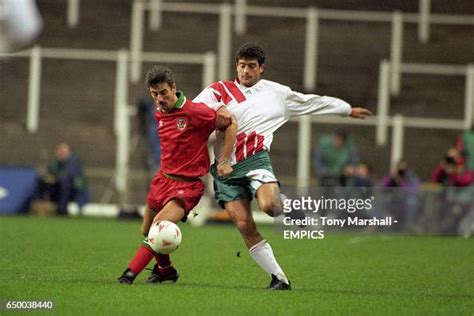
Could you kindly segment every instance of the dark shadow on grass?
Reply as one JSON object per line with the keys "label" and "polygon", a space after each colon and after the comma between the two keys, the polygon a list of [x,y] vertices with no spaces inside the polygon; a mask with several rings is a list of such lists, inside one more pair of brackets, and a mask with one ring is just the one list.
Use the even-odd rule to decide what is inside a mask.
{"label": "dark shadow on grass", "polygon": [[189,288],[209,288],[218,289],[239,290],[245,289],[248,290],[265,290],[265,287],[255,287],[242,285],[242,286],[231,285],[213,284],[201,283],[179,282],[179,280],[176,284],[172,283],[154,284],[145,284],[143,285],[150,286],[173,286]]}

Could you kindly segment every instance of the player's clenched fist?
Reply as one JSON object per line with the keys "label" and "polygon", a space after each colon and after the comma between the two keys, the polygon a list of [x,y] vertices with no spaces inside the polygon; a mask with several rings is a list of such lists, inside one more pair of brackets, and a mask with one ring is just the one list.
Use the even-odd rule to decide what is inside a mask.
{"label": "player's clenched fist", "polygon": [[230,161],[226,160],[221,162],[220,162],[217,167],[218,176],[222,177],[226,177],[230,175],[232,173],[233,169],[230,163]]}

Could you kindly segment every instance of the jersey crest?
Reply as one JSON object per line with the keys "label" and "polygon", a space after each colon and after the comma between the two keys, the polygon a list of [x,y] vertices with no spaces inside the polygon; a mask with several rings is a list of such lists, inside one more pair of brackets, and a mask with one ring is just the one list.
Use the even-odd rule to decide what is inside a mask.
{"label": "jersey crest", "polygon": [[187,119],[185,117],[181,117],[176,119],[176,126],[178,130],[182,130],[186,129],[186,128],[188,124]]}

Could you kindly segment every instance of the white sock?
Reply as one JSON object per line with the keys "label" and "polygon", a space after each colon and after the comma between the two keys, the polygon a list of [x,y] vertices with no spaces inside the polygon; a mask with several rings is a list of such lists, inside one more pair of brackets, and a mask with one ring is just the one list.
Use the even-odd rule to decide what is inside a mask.
{"label": "white sock", "polygon": [[289,284],[288,280],[283,271],[277,262],[275,258],[271,247],[266,240],[262,240],[253,246],[249,250],[250,254],[252,257],[261,268],[270,275],[275,275],[279,280]]}

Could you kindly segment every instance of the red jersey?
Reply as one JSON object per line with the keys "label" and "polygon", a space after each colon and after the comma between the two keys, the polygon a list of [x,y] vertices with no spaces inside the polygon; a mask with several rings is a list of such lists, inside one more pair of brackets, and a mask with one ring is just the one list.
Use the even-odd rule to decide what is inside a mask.
{"label": "red jersey", "polygon": [[157,131],[159,135],[161,148],[161,171],[166,174],[189,177],[200,177],[205,175],[208,171],[210,163],[207,144],[209,136],[215,129],[216,113],[203,103],[196,103],[186,99],[183,94],[179,94],[179,98],[173,110],[169,113],[165,114],[158,110],[155,115],[158,125]]}

